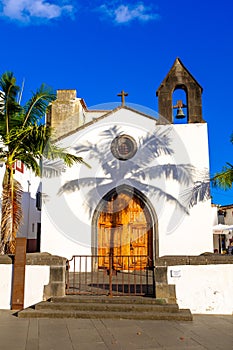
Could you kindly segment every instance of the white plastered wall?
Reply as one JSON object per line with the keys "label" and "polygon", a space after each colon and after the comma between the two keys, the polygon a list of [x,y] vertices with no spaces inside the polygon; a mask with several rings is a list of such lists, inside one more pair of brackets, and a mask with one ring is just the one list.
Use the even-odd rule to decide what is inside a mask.
{"label": "white plastered wall", "polygon": [[[92,187],[81,186],[78,191],[68,192],[58,195],[59,189],[67,181],[83,178],[97,178],[106,177],[106,185],[105,194],[112,189],[109,177],[105,175],[101,166],[96,158],[91,158],[88,152],[81,154],[86,162],[91,165],[91,170],[80,164],[68,169],[59,179],[46,180],[43,184],[43,191],[47,196],[42,211],[42,235],[41,250],[69,258],[75,254],[90,254],[93,240],[92,233],[92,217],[96,206],[91,207],[87,202],[89,191]],[[191,164],[197,171],[195,176],[199,179],[203,177],[204,172],[208,173],[209,165],[207,124],[163,125],[157,127],[154,119],[148,118],[129,110],[121,109],[61,141],[60,146],[73,148],[86,141],[96,143],[100,142],[99,134],[103,131],[117,125],[123,133],[131,135],[139,145],[140,138],[148,133],[154,134],[166,131],[170,141],[170,146],[174,151],[173,155],[157,157],[150,165],[165,164]],[[158,219],[159,243],[159,255],[196,255],[207,251],[212,252],[213,248],[211,205],[210,200],[200,202],[192,208],[188,208],[189,215],[179,208],[172,202],[160,197],[155,197],[145,193],[153,205]],[[185,192],[192,190],[184,183],[162,178],[149,179],[142,180],[143,184],[147,183],[154,186],[162,186],[162,189],[182,202]],[[102,194],[97,183],[94,195],[100,202]],[[118,185],[125,183],[130,185],[130,176],[126,179],[116,179]],[[137,154],[130,161],[140,163]],[[142,190],[139,184],[138,191]]]}
{"label": "white plastered wall", "polygon": [[[24,308],[28,307],[43,300],[44,288],[49,282],[50,270],[50,266],[36,266],[26,265],[25,272],[25,280],[24,303]],[[12,286],[13,270],[13,265],[9,264],[0,264],[0,277],[1,275],[0,284],[0,291],[1,289],[0,298],[0,309],[4,309],[8,310],[11,309]]]}
{"label": "white plastered wall", "polygon": [[220,314],[233,315],[233,301],[232,297],[233,285],[233,281],[232,277],[233,271],[233,264],[220,264],[218,265],[190,265],[174,266],[168,267],[168,283],[176,285],[176,292],[177,302],[180,308],[189,308],[193,314]]}

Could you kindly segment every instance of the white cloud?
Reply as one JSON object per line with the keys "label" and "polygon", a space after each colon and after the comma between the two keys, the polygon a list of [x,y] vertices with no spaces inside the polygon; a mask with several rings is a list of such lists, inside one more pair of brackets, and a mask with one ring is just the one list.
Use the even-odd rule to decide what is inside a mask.
{"label": "white cloud", "polygon": [[16,20],[21,22],[28,23],[32,21],[37,19],[44,20],[49,20],[53,19],[58,18],[64,15],[72,16],[74,9],[72,5],[63,5],[63,0],[57,1],[57,4],[53,4],[48,1],[44,0],[1,0],[2,5],[1,12],[1,16],[12,20]]}
{"label": "white cloud", "polygon": [[99,9],[105,16],[110,18],[111,19],[117,24],[125,24],[130,22],[136,20],[143,22],[148,22],[146,21],[154,20],[159,18],[159,15],[153,11],[151,6],[146,6],[141,2],[139,2],[133,5],[129,4],[121,4],[117,1],[113,3],[115,4],[109,5],[100,5]]}

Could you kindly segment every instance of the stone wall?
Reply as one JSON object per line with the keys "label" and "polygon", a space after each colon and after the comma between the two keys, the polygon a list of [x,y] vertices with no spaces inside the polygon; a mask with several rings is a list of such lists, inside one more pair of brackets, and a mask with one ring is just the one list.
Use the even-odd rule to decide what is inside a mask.
{"label": "stone wall", "polygon": [[58,138],[68,134],[73,131],[77,129],[82,124],[82,120],[80,120],[82,113],[81,114],[82,107],[80,101],[80,99],[76,98],[76,90],[57,90],[57,99],[52,102],[47,113],[47,124],[51,126],[55,132],[55,138]]}

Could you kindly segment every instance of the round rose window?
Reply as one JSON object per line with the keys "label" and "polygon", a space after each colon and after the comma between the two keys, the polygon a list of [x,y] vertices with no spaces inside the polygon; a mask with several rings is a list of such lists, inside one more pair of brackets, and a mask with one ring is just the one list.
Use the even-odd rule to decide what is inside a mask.
{"label": "round rose window", "polygon": [[131,136],[127,135],[123,135],[116,137],[112,142],[111,147],[111,151],[115,158],[119,159],[120,160],[127,160],[133,157],[137,151],[137,146],[136,142]]}

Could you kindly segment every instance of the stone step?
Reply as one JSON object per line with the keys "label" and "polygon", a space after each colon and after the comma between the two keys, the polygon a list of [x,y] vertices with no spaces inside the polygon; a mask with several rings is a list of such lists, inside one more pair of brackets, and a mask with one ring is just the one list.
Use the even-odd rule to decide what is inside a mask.
{"label": "stone step", "polygon": [[68,295],[70,296],[58,297],[53,297],[48,300],[54,303],[87,303],[99,303],[106,304],[104,303],[119,304],[125,304],[156,305],[161,305],[167,304],[166,300],[164,299],[152,298],[148,297],[144,297],[136,296],[138,297],[126,296],[127,297],[121,296],[115,296],[111,297],[107,296],[100,296],[72,295]]}
{"label": "stone step", "polygon": [[46,301],[37,304],[24,310],[18,312],[18,317],[23,318],[75,318],[114,318],[118,319],[122,318],[126,319],[173,320],[183,320],[188,321],[192,320],[192,315],[189,309],[184,309],[180,310],[176,303],[166,303],[166,299],[160,299],[144,297],[119,297],[97,296],[87,296],[71,295],[73,296],[57,297],[53,297]]}
{"label": "stone step", "polygon": [[115,319],[127,319],[150,320],[171,320],[188,321],[192,321],[192,315],[189,309],[181,309],[177,312],[151,312],[146,311],[137,312],[133,311],[129,312],[123,312],[101,311],[77,311],[49,310],[50,309],[39,310],[31,308],[28,308],[19,312],[18,313],[18,317],[23,318],[81,318],[104,319],[108,318]]}
{"label": "stone step", "polygon": [[117,303],[110,303],[112,302],[104,303],[98,302],[80,303],[76,302],[74,303],[60,302],[56,302],[50,301],[52,302],[43,302],[36,304],[35,309],[38,310],[47,310],[74,311],[100,311],[123,312],[158,312],[160,313],[165,312],[169,312],[174,313],[179,311],[178,304],[147,304],[129,303],[125,304]]}

